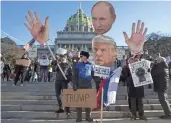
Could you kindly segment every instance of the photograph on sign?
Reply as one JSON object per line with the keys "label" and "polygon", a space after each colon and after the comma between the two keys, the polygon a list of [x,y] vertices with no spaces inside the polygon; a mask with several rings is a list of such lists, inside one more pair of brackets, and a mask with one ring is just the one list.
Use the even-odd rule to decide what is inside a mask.
{"label": "photograph on sign", "polygon": [[79,89],[76,91],[75,91],[72,89],[63,89],[62,98],[62,103],[64,107],[77,107],[90,108],[94,108],[98,107],[96,105],[96,90],[94,89]]}
{"label": "photograph on sign", "polygon": [[131,72],[132,80],[133,78],[134,87],[144,86],[145,85],[152,84],[153,82],[151,74],[148,70],[150,67],[150,62],[146,60],[141,60],[143,61],[139,61],[134,63],[129,64],[129,67]]}

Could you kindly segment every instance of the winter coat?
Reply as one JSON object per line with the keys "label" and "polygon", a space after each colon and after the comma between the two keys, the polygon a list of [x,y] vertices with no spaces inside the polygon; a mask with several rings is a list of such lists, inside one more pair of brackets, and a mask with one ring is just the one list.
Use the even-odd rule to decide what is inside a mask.
{"label": "winter coat", "polygon": [[8,74],[12,72],[11,71],[9,64],[5,64],[4,69],[3,67],[3,72]]}
{"label": "winter coat", "polygon": [[77,66],[74,68],[74,73],[73,77],[74,75],[73,80],[74,88],[81,89],[87,89],[92,88],[92,83],[93,73],[94,75],[93,70],[93,65],[89,62],[85,63],[83,62],[79,62],[75,65]]}
{"label": "winter coat", "polygon": [[66,81],[62,74],[59,68],[58,67],[57,65],[56,74],[56,82],[67,82],[67,83],[71,81],[72,79],[72,69],[71,65],[70,65],[67,63],[61,63],[59,64],[60,66],[67,78],[67,79]]}
{"label": "winter coat", "polygon": [[164,61],[163,61],[159,63],[155,63],[152,68],[151,72],[154,84],[154,91],[157,92],[164,92],[168,90],[169,84],[169,69],[167,63]]}

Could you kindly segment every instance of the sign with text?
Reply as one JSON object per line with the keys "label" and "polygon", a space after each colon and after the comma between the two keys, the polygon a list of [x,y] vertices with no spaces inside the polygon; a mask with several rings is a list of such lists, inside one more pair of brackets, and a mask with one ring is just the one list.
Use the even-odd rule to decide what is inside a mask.
{"label": "sign with text", "polygon": [[94,65],[94,76],[97,76],[105,78],[109,77],[110,71],[110,67],[101,66],[97,65]]}
{"label": "sign with text", "polygon": [[27,67],[30,66],[31,62],[31,60],[23,59],[20,59],[16,60],[16,62],[17,65],[22,65]]}
{"label": "sign with text", "polygon": [[36,58],[37,56],[37,47],[32,47],[29,51],[29,57],[32,58]]}
{"label": "sign with text", "polygon": [[121,48],[117,48],[117,56],[118,60],[122,60],[123,58],[124,55],[125,57],[125,49]]}
{"label": "sign with text", "polygon": [[90,108],[94,108],[98,107],[96,105],[96,89],[79,89],[76,91],[75,91],[72,89],[63,89],[62,98],[62,103],[64,107],[75,107]]}
{"label": "sign with text", "polygon": [[151,62],[147,60],[144,60],[140,61],[129,64],[129,66],[131,73],[134,85],[134,87],[144,86],[145,85],[152,84],[153,82],[153,80],[150,72],[148,71],[150,67],[150,64]]}
{"label": "sign with text", "polygon": [[39,62],[41,66],[48,66],[49,64],[49,60],[47,59],[40,59]]}

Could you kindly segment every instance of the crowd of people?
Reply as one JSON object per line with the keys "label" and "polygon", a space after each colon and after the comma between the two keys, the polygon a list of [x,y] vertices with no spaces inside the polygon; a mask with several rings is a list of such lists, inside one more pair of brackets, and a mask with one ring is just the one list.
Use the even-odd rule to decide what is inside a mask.
{"label": "crowd of people", "polygon": [[[55,113],[61,113],[65,112],[70,115],[70,108],[68,107],[63,108],[61,98],[62,89],[68,89],[68,83],[72,82],[73,88],[75,92],[78,89],[88,89],[93,87],[91,82],[93,78],[96,85],[97,93],[99,88],[100,82],[104,79],[100,77],[94,76],[93,67],[93,63],[88,60],[90,53],[83,51],[80,52],[77,52],[77,54],[69,57],[67,54],[56,54],[56,60],[53,60],[45,55],[43,55],[41,59],[48,60],[47,64],[42,64],[38,59],[32,62],[29,67],[27,67],[20,65],[15,65],[15,69],[14,72],[15,74],[14,83],[15,86],[20,79],[22,87],[24,81],[31,81],[35,82],[36,81],[41,82],[43,77],[44,82],[48,81],[55,82],[55,86],[56,96],[59,108]],[[142,86],[138,87],[134,87],[133,81],[128,65],[133,62],[139,61],[142,59],[146,59],[151,61],[151,67],[149,70],[152,76],[154,84],[154,91],[157,92],[158,97],[165,114],[165,115],[160,118],[171,118],[171,110],[168,99],[168,92],[170,80],[171,68],[171,62],[167,63],[165,58],[160,56],[158,53],[154,58],[150,57],[146,54],[140,54],[142,55],[137,55],[133,57],[131,55],[127,57],[127,59],[120,60],[116,60],[116,67],[122,67],[122,73],[120,78],[120,82],[126,83],[128,90],[128,102],[131,114],[131,119],[136,121],[137,116],[136,112],[139,111],[139,118],[143,120],[148,119],[144,115],[143,103],[144,93],[144,87]],[[5,63],[3,64],[1,63],[1,73],[2,81],[6,77],[8,82],[10,76],[11,70],[10,65]],[[77,117],[76,121],[79,122],[82,120],[82,109],[77,107]],[[89,121],[94,121],[90,116],[91,108],[86,108],[86,120]],[[28,59],[28,55],[26,52],[21,59]],[[61,68],[65,75],[65,78],[60,69]],[[1,62],[4,61],[1,57]]]}

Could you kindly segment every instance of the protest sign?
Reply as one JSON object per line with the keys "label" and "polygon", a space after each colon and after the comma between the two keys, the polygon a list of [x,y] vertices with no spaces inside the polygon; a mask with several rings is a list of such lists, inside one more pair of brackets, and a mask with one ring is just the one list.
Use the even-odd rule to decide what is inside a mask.
{"label": "protest sign", "polygon": [[123,60],[123,56],[125,56],[125,49],[121,48],[117,48],[117,56],[118,60]]}
{"label": "protest sign", "polygon": [[41,66],[48,66],[49,64],[49,60],[47,59],[40,59],[39,62]]}
{"label": "protest sign", "polygon": [[109,77],[110,71],[110,67],[101,66],[97,65],[94,65],[94,76],[98,76],[104,78],[105,78]]}
{"label": "protest sign", "polygon": [[140,61],[129,64],[129,66],[131,73],[134,85],[134,87],[137,87],[147,85],[153,83],[152,76],[151,78],[151,73],[148,71],[150,67],[150,61],[146,60],[141,60],[143,61]]}
{"label": "protest sign", "polygon": [[169,64],[171,61],[171,56],[167,56],[169,57],[166,57],[166,62]]}
{"label": "protest sign", "polygon": [[22,65],[27,67],[30,66],[31,62],[31,60],[23,59],[19,59],[17,60],[16,61],[16,65]]}
{"label": "protest sign", "polygon": [[88,108],[88,107],[92,108],[96,108],[96,89],[79,89],[76,91],[75,91],[72,89],[63,89],[62,98],[62,103],[64,107],[79,107]]}
{"label": "protest sign", "polygon": [[29,51],[29,57],[32,58],[36,58],[37,56],[37,47],[32,47]]}

